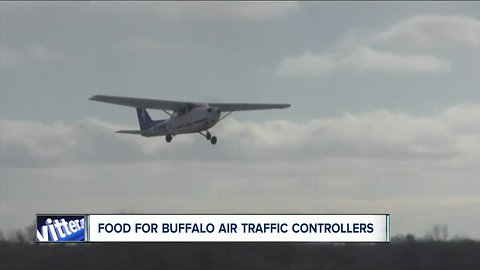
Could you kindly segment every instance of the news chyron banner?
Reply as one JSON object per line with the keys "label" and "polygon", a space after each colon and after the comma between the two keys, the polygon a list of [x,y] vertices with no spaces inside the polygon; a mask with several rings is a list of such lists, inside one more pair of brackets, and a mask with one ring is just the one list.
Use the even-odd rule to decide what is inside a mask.
{"label": "news chyron banner", "polygon": [[[319,215],[315,214],[288,215],[264,214],[225,214],[149,215],[145,214],[131,215],[90,214],[86,215],[66,216],[54,215],[50,216],[42,215],[37,215],[37,242],[390,242],[390,214]],[[84,234],[83,238],[78,235]]]}

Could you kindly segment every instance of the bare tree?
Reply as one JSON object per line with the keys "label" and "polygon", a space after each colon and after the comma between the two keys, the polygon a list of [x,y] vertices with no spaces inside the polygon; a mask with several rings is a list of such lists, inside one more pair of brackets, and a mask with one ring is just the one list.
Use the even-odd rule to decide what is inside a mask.
{"label": "bare tree", "polygon": [[440,241],[441,239],[441,226],[437,224],[436,223],[433,227],[433,233],[432,231],[433,240],[436,241]]}
{"label": "bare tree", "polygon": [[443,226],[442,224],[442,239],[443,241],[447,241],[448,239],[448,225],[444,224]]}
{"label": "bare tree", "polygon": [[36,227],[35,223],[32,224],[22,229],[17,229],[17,230],[13,232],[13,234],[8,240],[12,242],[21,243],[34,243],[35,241]]}

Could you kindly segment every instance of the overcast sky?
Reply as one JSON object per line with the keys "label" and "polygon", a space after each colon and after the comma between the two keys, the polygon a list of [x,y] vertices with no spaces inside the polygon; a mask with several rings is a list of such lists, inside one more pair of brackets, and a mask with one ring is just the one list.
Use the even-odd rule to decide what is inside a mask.
{"label": "overcast sky", "polygon": [[[422,236],[436,224],[447,224],[451,235],[480,238],[480,28],[480,2],[243,2],[231,3],[115,2],[23,3],[0,2],[0,229],[6,231],[30,225],[36,213],[102,213],[106,212],[179,213],[391,213],[392,235],[411,233]],[[199,135],[177,136],[170,145],[161,138],[144,138],[113,133],[120,128],[137,128],[135,111],[130,108],[87,101],[94,93],[190,101],[243,102],[280,102],[293,104],[288,110],[235,113],[211,130],[220,139],[214,147]],[[154,118],[165,117],[164,113],[153,111]]]}

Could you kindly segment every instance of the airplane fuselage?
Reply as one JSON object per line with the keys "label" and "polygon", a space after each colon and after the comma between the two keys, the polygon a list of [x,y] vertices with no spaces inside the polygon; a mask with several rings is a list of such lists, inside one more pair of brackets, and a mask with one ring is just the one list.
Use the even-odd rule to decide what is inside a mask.
{"label": "airplane fuselage", "polygon": [[213,107],[193,107],[191,110],[173,114],[171,118],[161,121],[157,124],[143,131],[142,136],[149,137],[156,136],[175,135],[179,134],[196,133],[207,130],[215,125],[219,121],[221,114],[220,109]]}

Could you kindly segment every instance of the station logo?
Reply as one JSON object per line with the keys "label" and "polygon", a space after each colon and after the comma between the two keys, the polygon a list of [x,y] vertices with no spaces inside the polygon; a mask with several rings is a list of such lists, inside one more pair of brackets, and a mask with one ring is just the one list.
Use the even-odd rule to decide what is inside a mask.
{"label": "station logo", "polygon": [[37,215],[37,223],[36,242],[85,242],[85,226],[86,228],[85,220],[85,216],[81,215]]}

